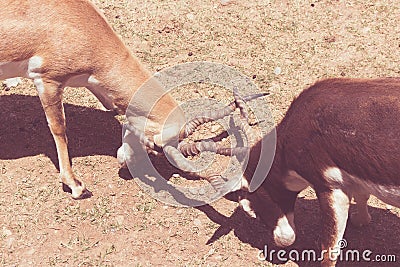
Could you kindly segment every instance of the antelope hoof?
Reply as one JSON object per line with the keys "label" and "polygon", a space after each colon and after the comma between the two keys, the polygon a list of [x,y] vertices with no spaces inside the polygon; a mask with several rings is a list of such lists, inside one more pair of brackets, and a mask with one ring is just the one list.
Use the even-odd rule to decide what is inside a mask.
{"label": "antelope hoof", "polygon": [[78,200],[85,199],[89,198],[93,196],[92,192],[87,189],[86,188],[84,184],[83,184],[80,186],[76,186],[73,188],[63,183],[63,191],[71,193],[73,199]]}
{"label": "antelope hoof", "polygon": [[73,197],[73,199],[77,200],[90,198],[91,197],[93,196],[92,192],[85,188],[83,192],[82,192],[80,196],[76,197]]}

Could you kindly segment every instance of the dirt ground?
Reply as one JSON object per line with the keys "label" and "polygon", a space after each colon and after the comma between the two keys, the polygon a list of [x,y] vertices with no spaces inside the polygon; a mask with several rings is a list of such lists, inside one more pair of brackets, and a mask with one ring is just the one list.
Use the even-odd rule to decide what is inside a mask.
{"label": "dirt ground", "polygon": [[[0,100],[0,218],[0,262],[2,266],[273,266],[319,266],[315,263],[299,262],[260,261],[257,257],[261,248],[276,249],[271,240],[272,228],[248,217],[240,210],[232,195],[206,206],[195,208],[178,208],[166,205],[145,194],[126,173],[120,172],[115,155],[121,141],[121,126],[118,118],[100,108],[99,102],[85,89],[68,88],[65,93],[69,146],[75,173],[84,180],[94,195],[89,199],[78,201],[72,200],[70,194],[63,192],[58,177],[55,146],[34,88],[28,80],[15,88],[2,89]],[[261,91],[270,93],[267,99],[276,123],[280,121],[293,98],[316,80],[328,77],[398,77],[400,73],[400,8],[396,1],[242,1],[234,0],[208,1],[178,1],[166,0],[130,1],[96,0],[96,4],[103,12],[115,30],[138,58],[153,72],[184,62],[209,61],[228,65],[251,77]],[[399,262],[400,211],[372,198],[369,202],[372,220],[369,226],[358,228],[348,225],[345,235],[349,248],[362,250],[369,249],[375,254],[395,254]],[[296,207],[297,240],[290,249],[319,249],[319,207],[311,189],[307,189],[298,200]],[[398,263],[346,263],[337,266],[398,266]],[[218,94],[204,88],[196,93],[203,97],[220,98]]]}

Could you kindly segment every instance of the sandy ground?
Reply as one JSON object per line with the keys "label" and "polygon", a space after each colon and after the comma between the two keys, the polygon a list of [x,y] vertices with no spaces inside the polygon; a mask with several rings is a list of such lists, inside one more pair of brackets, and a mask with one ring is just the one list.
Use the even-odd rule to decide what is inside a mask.
{"label": "sandy ground", "polygon": [[[74,170],[94,194],[92,198],[80,201],[72,200],[70,195],[62,191],[58,178],[55,147],[32,82],[24,81],[20,86],[1,91],[0,104],[2,126],[0,131],[0,262],[2,266],[269,266],[277,263],[286,266],[319,266],[315,263],[299,261],[260,261],[257,257],[261,248],[276,249],[271,240],[271,227],[249,218],[239,209],[234,195],[198,208],[177,208],[166,205],[145,194],[127,174],[120,172],[115,156],[121,141],[121,126],[119,120],[101,109],[98,101],[85,89],[68,88],[65,94],[69,144]],[[318,79],[329,77],[394,77],[400,74],[400,28],[399,24],[400,12],[398,4],[391,1],[331,1],[170,1],[132,1],[96,0],[96,4],[103,12],[115,30],[138,58],[153,72],[185,62],[210,61],[231,66],[252,79],[261,91],[270,93],[267,100],[276,124],[280,121],[293,98]],[[349,249],[371,250],[374,254],[389,254],[399,256],[400,212],[371,197],[370,201],[372,220],[371,224],[361,229],[348,225],[345,235]],[[312,190],[308,188],[299,198],[296,208],[297,241],[289,250],[319,249],[319,207]],[[227,101],[217,89],[209,90],[204,86],[196,91],[183,91],[180,100],[197,95]],[[338,266],[397,266],[399,263],[364,263],[345,262]]]}

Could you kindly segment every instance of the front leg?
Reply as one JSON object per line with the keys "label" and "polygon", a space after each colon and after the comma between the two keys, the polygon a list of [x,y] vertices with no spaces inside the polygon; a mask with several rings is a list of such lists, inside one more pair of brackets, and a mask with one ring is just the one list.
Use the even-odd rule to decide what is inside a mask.
{"label": "front leg", "polygon": [[323,260],[321,266],[327,267],[328,266],[335,266],[337,257],[339,256],[340,250],[340,241],[342,240],[346,226],[350,202],[349,196],[340,189],[333,189],[317,193],[321,208],[322,220],[322,232],[321,243],[323,254]]}
{"label": "front leg", "polygon": [[286,247],[291,245],[295,242],[296,236],[294,221],[294,211],[295,203],[297,198],[298,192],[287,190],[283,187],[276,188],[272,188],[269,192],[270,196],[275,202],[281,210],[281,214],[276,222],[275,227],[273,231],[273,235],[275,244],[280,247]]}
{"label": "front leg", "polygon": [[50,81],[44,81],[40,78],[33,80],[38,90],[40,100],[44,110],[50,130],[54,139],[56,146],[59,164],[60,176],[62,183],[70,188],[72,192],[72,198],[77,199],[86,198],[91,196],[91,193],[85,187],[84,183],[77,179],[73,173],[70,162],[69,157],[67,144],[66,129],[65,116],[62,101],[62,95],[63,89],[60,84]]}

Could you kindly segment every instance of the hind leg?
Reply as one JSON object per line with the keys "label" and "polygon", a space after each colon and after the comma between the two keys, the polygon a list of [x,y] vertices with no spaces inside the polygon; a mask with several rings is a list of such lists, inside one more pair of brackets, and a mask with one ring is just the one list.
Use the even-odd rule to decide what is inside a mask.
{"label": "hind leg", "polygon": [[322,231],[321,244],[323,253],[323,261],[321,266],[328,267],[335,266],[337,258],[342,247],[342,240],[346,226],[348,216],[348,212],[350,204],[350,200],[347,194],[340,189],[335,189],[331,190],[327,190],[323,192],[317,192],[317,193],[321,208],[322,222]]}
{"label": "hind leg", "polygon": [[365,193],[365,194],[361,193],[358,194],[354,194],[354,199],[356,203],[356,211],[350,215],[350,220],[353,225],[359,227],[369,224],[371,220],[371,217],[368,211],[368,207],[367,202],[369,198],[369,194]]}

